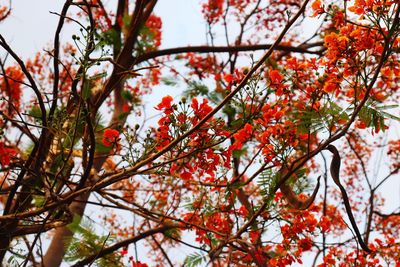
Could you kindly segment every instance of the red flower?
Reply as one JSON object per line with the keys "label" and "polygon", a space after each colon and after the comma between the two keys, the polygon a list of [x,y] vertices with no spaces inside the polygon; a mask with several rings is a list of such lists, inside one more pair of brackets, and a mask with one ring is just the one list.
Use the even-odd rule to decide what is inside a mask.
{"label": "red flower", "polygon": [[284,78],[282,74],[277,70],[270,70],[269,75],[270,80],[271,84],[272,84],[276,85],[281,83],[282,82]]}
{"label": "red flower", "polygon": [[311,6],[313,10],[314,11],[313,16],[314,17],[318,15],[323,13],[324,11],[323,5],[322,5],[320,0],[315,0]]}
{"label": "red flower", "polygon": [[154,108],[157,110],[164,110],[165,114],[169,115],[172,111],[172,104],[173,98],[171,96],[167,95],[168,96],[163,97],[161,103],[160,103]]}
{"label": "red flower", "polygon": [[[21,85],[24,78],[24,74],[19,68],[11,66],[5,69],[4,77],[8,77],[7,80],[0,76],[0,96],[7,96],[8,100],[9,100],[10,104],[15,107],[10,111],[13,113],[8,115],[13,115],[14,112],[20,108],[20,103],[22,95],[22,87]],[[3,109],[5,104],[0,104],[0,109]]]}
{"label": "red flower", "polygon": [[245,142],[250,139],[253,133],[253,128],[251,124],[247,123],[246,124],[246,125],[236,133],[233,135],[235,139],[235,143],[233,144],[233,148],[236,150],[240,150]]}
{"label": "red flower", "polygon": [[140,261],[134,261],[136,262],[132,262],[132,267],[147,267],[149,266],[145,263],[141,263]]}
{"label": "red flower", "polygon": [[180,174],[180,176],[184,181],[188,181],[192,179],[192,174],[190,172],[184,171],[184,172]]}
{"label": "red flower", "polygon": [[151,14],[147,20],[145,24],[148,29],[149,33],[148,34],[146,33],[145,35],[148,35],[148,38],[152,39],[154,48],[153,46],[152,48],[155,49],[157,46],[158,48],[161,44],[162,34],[161,30],[162,26],[162,23],[161,18],[153,14]]}
{"label": "red flower", "polygon": [[311,249],[312,247],[312,242],[310,238],[306,237],[307,238],[300,239],[298,242],[299,247],[304,251],[307,251]]}
{"label": "red flower", "polygon": [[357,122],[356,120],[355,126],[356,128],[363,129],[367,128],[367,126],[365,122],[360,120],[358,120]]}
{"label": "red flower", "polygon": [[5,147],[5,144],[2,142],[0,142],[0,165],[4,166],[2,167],[9,165],[12,157],[16,155],[16,151],[14,149]]}
{"label": "red flower", "polygon": [[102,144],[103,142],[104,146],[109,147],[113,145],[113,144],[117,142],[117,138],[119,137],[119,132],[117,130],[113,129],[106,129],[103,134]]}
{"label": "red flower", "polygon": [[131,108],[132,107],[128,104],[126,102],[123,106],[123,112],[127,113],[130,112]]}
{"label": "red flower", "polygon": [[224,76],[224,80],[228,83],[230,83],[234,80],[234,76],[231,74],[225,74]]}
{"label": "red flower", "polygon": [[124,256],[128,254],[128,248],[127,247],[123,247],[122,251],[121,252],[121,256]]}
{"label": "red flower", "polygon": [[338,88],[338,83],[333,80],[329,80],[324,84],[323,89],[323,91],[327,93],[331,93],[336,91]]}

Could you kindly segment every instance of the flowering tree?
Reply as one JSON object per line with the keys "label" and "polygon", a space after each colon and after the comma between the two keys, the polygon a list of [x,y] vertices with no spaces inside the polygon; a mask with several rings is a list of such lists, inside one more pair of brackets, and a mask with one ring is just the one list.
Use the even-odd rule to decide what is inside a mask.
{"label": "flowering tree", "polygon": [[[200,2],[207,27],[205,44],[167,48],[162,47],[162,19],[153,12],[158,0],[113,1],[89,0],[78,1],[66,0],[60,13],[52,47],[37,53],[32,59],[22,59],[7,41],[7,36],[0,35],[0,45],[5,55],[0,62],[0,128],[0,168],[2,213],[0,217],[0,260],[9,265],[59,266],[62,262],[81,267],[94,263],[100,266],[175,266],[183,263],[187,266],[197,266],[209,262],[216,266],[287,266],[305,259],[317,266],[400,266],[400,227],[399,202],[383,202],[398,179],[400,142],[396,133],[400,77],[400,2],[393,0],[358,0],[352,1],[310,0],[209,0]],[[146,119],[143,99],[158,92],[152,89],[159,85],[175,87],[177,92],[175,96],[165,95],[151,110],[159,112],[156,119]],[[77,24],[82,28],[65,43],[59,40],[66,23]],[[99,220],[85,217],[85,208],[90,205],[98,209]],[[188,253],[184,259],[175,257],[171,249],[183,246]],[[12,10],[10,5],[0,6],[0,20],[5,20]]]}

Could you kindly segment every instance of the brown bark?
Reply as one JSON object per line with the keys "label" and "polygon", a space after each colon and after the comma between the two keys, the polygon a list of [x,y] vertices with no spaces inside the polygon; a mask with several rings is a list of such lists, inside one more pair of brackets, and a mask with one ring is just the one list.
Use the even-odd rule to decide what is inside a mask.
{"label": "brown bark", "polygon": [[[61,263],[66,251],[66,249],[71,239],[72,239],[73,233],[67,226],[63,226],[56,229],[54,236],[50,245],[43,259],[42,266],[47,267],[60,266]],[[85,209],[85,205],[80,202],[73,202],[69,207],[70,214],[79,215],[83,215]],[[86,202],[90,194],[86,193],[76,198],[77,201],[81,201]]]}

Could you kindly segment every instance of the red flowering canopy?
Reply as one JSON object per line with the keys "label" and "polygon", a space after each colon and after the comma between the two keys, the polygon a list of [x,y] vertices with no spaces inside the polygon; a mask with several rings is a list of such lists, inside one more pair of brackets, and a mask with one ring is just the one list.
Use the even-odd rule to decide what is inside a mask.
{"label": "red flowering canopy", "polygon": [[[56,14],[58,19],[52,44],[28,59],[19,56],[6,32],[0,36],[0,192],[0,262],[12,265],[53,266],[70,265],[129,266],[288,266],[296,264],[307,266],[400,266],[400,221],[397,195],[400,147],[398,134],[400,70],[400,2],[392,0],[366,0],[344,1],[318,0],[201,0],[198,11],[205,21],[204,42],[178,46],[170,42],[182,36],[167,37],[170,17],[178,26],[178,9],[173,1],[139,0],[133,1],[67,0]],[[12,18],[13,9],[0,3],[0,22]],[[71,38],[65,35],[65,27],[75,31]],[[174,8],[163,9],[165,2]],[[194,23],[188,20],[191,32]]]}

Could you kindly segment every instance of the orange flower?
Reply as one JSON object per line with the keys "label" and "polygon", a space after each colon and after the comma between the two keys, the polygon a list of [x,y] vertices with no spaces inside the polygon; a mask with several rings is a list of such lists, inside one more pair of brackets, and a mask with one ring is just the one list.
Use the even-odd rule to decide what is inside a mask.
{"label": "orange flower", "polygon": [[376,93],[375,93],[373,97],[378,101],[382,102],[386,99],[386,95],[384,93],[380,92]]}
{"label": "orange flower", "polygon": [[311,239],[307,237],[306,238],[300,239],[298,242],[299,247],[304,251],[307,251],[311,249],[313,244]]}
{"label": "orange flower", "polygon": [[172,103],[173,99],[170,95],[166,95],[168,96],[163,97],[161,103],[160,103],[154,108],[157,110],[164,110],[167,115],[171,113],[172,111]]}
{"label": "orange flower", "polygon": [[282,74],[277,70],[270,70],[269,75],[270,80],[271,84],[280,84],[283,80],[284,78]]}
{"label": "orange flower", "polygon": [[113,145],[113,144],[117,142],[117,139],[119,135],[119,132],[117,130],[113,129],[106,129],[103,134],[103,137],[102,142],[104,146],[109,147]]}
{"label": "orange flower", "polygon": [[323,5],[322,5],[320,0],[315,0],[312,5],[311,8],[312,6],[313,12],[314,10],[313,17],[314,17],[318,15],[323,13],[324,11]]}
{"label": "orange flower", "polygon": [[335,83],[331,81],[328,81],[324,84],[323,91],[327,93],[331,93],[335,91],[338,87],[339,86]]}
{"label": "orange flower", "polygon": [[355,126],[356,127],[360,129],[365,129],[367,126],[365,122],[358,120],[360,121],[356,121]]}
{"label": "orange flower", "polygon": [[224,75],[224,79],[227,83],[231,83],[234,79],[233,75],[231,74],[226,74]]}
{"label": "orange flower", "polygon": [[136,262],[132,262],[132,267],[147,267],[149,266],[145,263],[141,263],[140,261],[134,261]]}
{"label": "orange flower", "polygon": [[0,142],[0,165],[4,167],[10,164],[11,160],[11,157],[14,157],[17,153],[14,149],[6,147],[4,143],[2,142]]}

